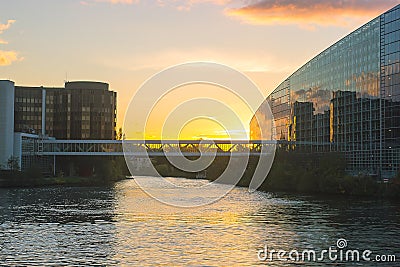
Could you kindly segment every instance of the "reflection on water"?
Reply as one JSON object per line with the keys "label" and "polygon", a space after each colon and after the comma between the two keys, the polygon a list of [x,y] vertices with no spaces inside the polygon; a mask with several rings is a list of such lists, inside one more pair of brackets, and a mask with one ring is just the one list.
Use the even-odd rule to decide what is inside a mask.
{"label": "reflection on water", "polygon": [[[119,182],[112,188],[94,188],[62,187],[31,189],[0,189],[0,265],[7,266],[28,265],[32,266],[111,265],[154,266],[158,265],[173,266],[252,266],[256,265],[285,266],[284,262],[258,262],[257,251],[266,245],[272,249],[311,249],[322,250],[335,245],[338,238],[347,238],[350,249],[369,249],[378,254],[396,254],[400,245],[400,203],[355,199],[326,198],[277,194],[269,194],[258,192],[251,194],[244,188],[237,188],[221,200],[213,204],[196,208],[178,208],[162,204],[148,197],[136,184],[134,180]],[[173,179],[175,184],[186,180]],[[393,262],[382,266],[396,266]],[[301,265],[312,265],[308,262]]]}

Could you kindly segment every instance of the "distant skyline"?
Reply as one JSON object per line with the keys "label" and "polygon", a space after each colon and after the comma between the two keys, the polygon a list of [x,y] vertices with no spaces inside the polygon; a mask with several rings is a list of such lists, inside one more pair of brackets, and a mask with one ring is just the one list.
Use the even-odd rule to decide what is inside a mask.
{"label": "distant skyline", "polygon": [[[252,1],[236,0],[153,0],[146,1],[134,0],[41,0],[37,1],[5,0],[0,10],[0,79],[11,79],[18,85],[45,86],[63,86],[64,81],[88,80],[109,82],[111,89],[118,92],[118,128],[122,124],[126,107],[137,88],[147,79],[159,71],[172,65],[190,61],[211,61],[227,65],[245,73],[260,87],[266,96],[284,79],[307,61],[333,43],[386,10],[400,3],[400,0],[371,1],[367,0],[329,1],[317,0],[256,0]],[[184,137],[211,136],[215,138],[223,135],[220,128],[204,122],[202,131],[198,121],[184,130]],[[245,111],[241,116],[245,124],[250,121],[252,115]],[[196,89],[188,87],[187,95],[191,96]]]}

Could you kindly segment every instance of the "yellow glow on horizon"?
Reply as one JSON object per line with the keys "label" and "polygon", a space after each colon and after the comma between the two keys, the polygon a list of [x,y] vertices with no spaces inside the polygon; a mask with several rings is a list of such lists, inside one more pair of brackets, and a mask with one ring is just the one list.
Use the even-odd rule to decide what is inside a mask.
{"label": "yellow glow on horizon", "polygon": [[189,140],[196,139],[194,140],[207,139],[214,139],[212,140],[221,139],[232,139],[223,127],[217,123],[211,120],[205,119],[197,119],[192,121],[191,121],[182,128],[179,134],[179,140]]}
{"label": "yellow glow on horizon", "polygon": [[193,84],[177,88],[166,95],[157,101],[147,120],[147,123],[144,131],[138,127],[134,127],[135,122],[128,120],[132,127],[126,127],[126,139],[137,139],[158,140],[162,139],[167,140],[173,140],[177,139],[184,140],[215,139],[248,139],[249,125],[253,113],[240,98],[227,90],[214,85],[204,84]]}

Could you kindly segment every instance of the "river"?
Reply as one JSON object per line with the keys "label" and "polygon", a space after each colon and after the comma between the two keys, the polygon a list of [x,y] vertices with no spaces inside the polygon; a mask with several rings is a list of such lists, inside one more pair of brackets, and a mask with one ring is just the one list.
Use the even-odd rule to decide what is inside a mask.
{"label": "river", "polygon": [[[134,180],[126,180],[109,187],[56,187],[42,188],[0,189],[0,266],[208,266],[290,266],[294,264],[304,266],[319,266],[327,264],[345,266],[400,266],[400,203],[392,201],[337,197],[307,196],[287,194],[275,194],[259,192],[251,193],[245,188],[236,188],[218,202],[197,208],[179,208],[163,204],[151,198],[138,187]],[[338,249],[337,239],[348,242],[344,249],[370,250],[369,260],[376,260],[375,256],[396,256],[396,262],[379,263],[362,260],[358,262],[338,260],[334,261],[326,257],[319,261],[288,258],[288,252],[283,259],[265,258],[271,250],[300,251],[310,249],[319,252],[330,247]],[[175,183],[183,182],[187,179],[173,179]]]}

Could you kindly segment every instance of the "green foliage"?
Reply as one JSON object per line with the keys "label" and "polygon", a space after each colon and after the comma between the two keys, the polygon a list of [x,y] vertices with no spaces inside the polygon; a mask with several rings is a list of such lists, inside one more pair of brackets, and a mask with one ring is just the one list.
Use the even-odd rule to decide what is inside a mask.
{"label": "green foliage", "polygon": [[[279,191],[309,193],[355,195],[362,196],[386,196],[400,198],[400,175],[389,184],[378,183],[375,177],[355,177],[346,175],[345,170],[346,163],[343,154],[333,152],[316,154],[317,153],[304,153],[292,151],[281,150],[277,150],[274,162],[267,178],[259,189],[263,191]],[[257,163],[257,158],[250,158],[249,167],[239,183],[240,186],[248,186]]]}
{"label": "green foliage", "polygon": [[7,160],[7,168],[12,171],[19,171],[20,169],[19,165],[19,161],[18,157],[13,156],[9,156],[11,157]]}
{"label": "green foliage", "polygon": [[[6,170],[0,171],[0,186],[13,187],[24,187],[52,185],[95,185],[111,183],[125,178],[129,173],[125,163],[125,159],[122,157],[104,158],[106,157],[95,157],[91,158],[87,157],[76,157],[72,158],[66,158],[64,162],[59,162],[59,166],[65,166],[57,170],[57,177],[43,177],[41,169],[37,166],[33,166],[26,170],[22,171],[16,171]],[[64,171],[67,171],[67,176],[64,175]],[[80,171],[83,176],[78,176]],[[68,171],[72,168],[72,172]]]}
{"label": "green foliage", "polygon": [[113,159],[98,159],[95,164],[95,174],[96,178],[98,178],[102,181],[106,182],[110,182],[119,180],[123,178],[127,175],[129,175],[129,173],[126,166],[124,158],[120,157],[119,158]]}
{"label": "green foliage", "polygon": [[25,171],[24,172],[25,179],[29,181],[35,181],[39,179],[43,178],[42,172],[39,166],[34,165]]}
{"label": "green foliage", "polygon": [[103,180],[107,180],[111,178],[112,176],[112,165],[111,161],[102,160],[98,160],[96,163],[95,168],[95,176],[100,179]]}
{"label": "green foliage", "polygon": [[122,129],[121,126],[118,130],[116,137],[116,140],[123,140],[124,136],[124,134]]}
{"label": "green foliage", "polygon": [[158,173],[162,176],[172,176],[170,172],[169,168],[167,164],[160,164],[156,166],[156,169]]}

